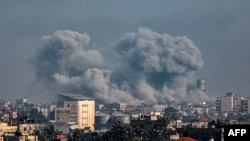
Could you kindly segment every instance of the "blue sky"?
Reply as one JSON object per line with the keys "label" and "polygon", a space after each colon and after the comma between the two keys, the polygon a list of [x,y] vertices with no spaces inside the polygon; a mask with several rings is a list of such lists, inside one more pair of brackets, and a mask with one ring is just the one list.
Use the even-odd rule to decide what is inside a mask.
{"label": "blue sky", "polygon": [[34,68],[30,65],[29,61],[35,54],[37,50],[44,43],[40,40],[43,36],[52,34],[58,30],[72,30],[82,33],[86,33],[91,37],[87,49],[96,49],[100,51],[108,62],[112,62],[112,58],[110,54],[110,49],[114,42],[128,32],[136,32],[139,27],[146,27],[160,34],[166,33],[173,37],[178,36],[187,36],[200,50],[204,63],[203,67],[195,72],[197,78],[205,78],[207,81],[207,94],[210,96],[221,96],[228,92],[234,92],[242,96],[249,96],[250,88],[250,66],[249,62],[250,58],[249,54],[250,50],[250,30],[249,26],[250,20],[250,2],[246,0],[238,1],[231,0],[223,1],[212,0],[208,1],[167,1],[163,0],[157,1],[134,1],[130,0],[121,2],[115,1],[68,1],[64,0],[46,1],[30,1],[26,0],[20,1],[16,0],[12,1],[1,1],[0,10],[0,92],[1,98],[12,100],[26,96],[35,101],[39,101],[42,99],[45,101],[50,100],[50,92],[42,86],[33,87],[36,79]]}

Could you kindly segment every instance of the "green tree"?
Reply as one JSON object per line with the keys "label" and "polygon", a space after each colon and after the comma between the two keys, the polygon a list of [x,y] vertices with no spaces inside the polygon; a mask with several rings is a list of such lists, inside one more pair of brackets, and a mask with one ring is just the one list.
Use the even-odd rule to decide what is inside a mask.
{"label": "green tree", "polygon": [[102,141],[111,141],[112,139],[112,133],[109,129],[108,131],[104,133],[102,137]]}
{"label": "green tree", "polygon": [[40,141],[42,137],[42,133],[39,129],[35,129],[33,133],[33,135],[35,135],[37,137],[35,141],[39,141],[40,138]]}
{"label": "green tree", "polygon": [[146,132],[146,136],[149,141],[159,141],[160,140],[159,133],[157,130],[153,129],[151,130],[150,130]]}
{"label": "green tree", "polygon": [[58,132],[53,124],[50,124],[46,127],[45,127],[42,133],[42,137],[45,141],[54,139]]}
{"label": "green tree", "polygon": [[134,126],[134,132],[136,137],[135,138],[136,140],[141,141],[143,136],[143,132],[144,134],[143,130],[140,126],[136,126],[135,128]]}
{"label": "green tree", "polygon": [[84,133],[84,129],[75,129],[73,133],[73,138],[76,139],[78,140],[76,141],[90,141],[94,140],[95,137],[96,139],[96,135],[91,132]]}
{"label": "green tree", "polygon": [[127,140],[130,141],[134,141],[136,138],[137,137],[135,132],[134,128],[133,128],[130,126],[128,126],[127,129],[127,136],[128,136]]}
{"label": "green tree", "polygon": [[169,130],[168,127],[170,123],[173,119],[167,116],[165,116],[163,117],[159,119],[158,118],[158,122],[160,125],[160,129],[163,136],[163,140],[165,140],[168,130]]}
{"label": "green tree", "polygon": [[127,141],[129,138],[129,134],[131,134],[130,131],[129,127],[122,122],[118,121],[119,122],[116,122],[111,130],[112,134],[112,137],[114,141],[125,141],[125,140]]}
{"label": "green tree", "polygon": [[76,138],[77,140],[78,141],[82,141],[84,137],[84,130],[82,129],[75,129],[73,133],[73,138]]}

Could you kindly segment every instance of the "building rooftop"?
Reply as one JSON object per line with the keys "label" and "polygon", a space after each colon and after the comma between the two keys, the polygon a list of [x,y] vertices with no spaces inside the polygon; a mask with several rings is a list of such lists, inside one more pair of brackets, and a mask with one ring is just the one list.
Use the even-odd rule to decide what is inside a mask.
{"label": "building rooftop", "polygon": [[65,93],[59,93],[58,95],[61,97],[72,100],[93,100],[93,99],[79,94]]}

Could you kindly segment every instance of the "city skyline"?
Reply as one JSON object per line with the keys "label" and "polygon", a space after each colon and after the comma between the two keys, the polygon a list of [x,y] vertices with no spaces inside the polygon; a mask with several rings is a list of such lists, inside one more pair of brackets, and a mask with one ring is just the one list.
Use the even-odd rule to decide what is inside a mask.
{"label": "city skyline", "polygon": [[206,79],[206,91],[209,96],[214,97],[222,96],[229,92],[248,97],[250,90],[248,85],[250,81],[250,67],[248,63],[249,57],[248,53],[250,41],[247,39],[250,35],[250,30],[247,25],[250,22],[249,9],[250,2],[246,1],[236,2],[235,1],[219,2],[215,1],[179,2],[162,1],[158,2],[144,1],[143,3],[130,1],[122,2],[111,1],[99,2],[86,2],[50,1],[36,2],[26,1],[22,2],[18,1],[6,1],[1,3],[0,10],[0,68],[0,79],[1,98],[14,100],[25,96],[29,97],[34,101],[44,100],[49,101],[55,96],[50,96],[51,91],[36,81],[35,72],[35,68],[30,64],[31,58],[35,56],[37,51],[44,43],[41,39],[46,36],[52,36],[56,31],[63,30],[68,30],[81,33],[86,33],[90,39],[87,50],[98,50],[101,55],[105,57],[105,64],[108,66],[114,62],[113,58],[109,57],[114,55],[110,51],[119,38],[124,37],[126,33],[132,33],[139,34],[138,29],[142,27],[160,35],[167,34],[173,38],[180,36],[186,36],[200,51],[202,59],[204,64],[195,69],[195,79]]}

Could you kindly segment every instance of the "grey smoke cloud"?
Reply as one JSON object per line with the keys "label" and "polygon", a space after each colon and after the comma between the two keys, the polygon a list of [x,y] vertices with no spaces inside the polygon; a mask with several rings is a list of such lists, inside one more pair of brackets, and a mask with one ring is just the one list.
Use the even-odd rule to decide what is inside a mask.
{"label": "grey smoke cloud", "polygon": [[83,50],[88,44],[91,38],[87,34],[83,33],[83,34],[73,31],[67,30],[60,30],[51,35],[42,37],[42,41],[45,43],[38,50],[36,56],[33,60],[33,64],[36,70],[36,75],[39,81],[43,81],[44,84],[54,84],[57,79],[66,83],[73,83],[70,81],[76,81],[77,77],[82,74],[82,72],[91,67],[99,67],[103,64],[104,60],[103,56],[96,50]]}
{"label": "grey smoke cloud", "polygon": [[125,59],[130,61],[130,63],[133,68],[138,68],[132,66],[137,64],[139,68],[145,72],[163,72],[179,74],[185,73],[189,71],[200,69],[203,65],[203,61],[199,49],[195,46],[191,40],[184,36],[182,37],[172,37],[167,34],[161,34],[154,32],[149,29],[145,28],[139,28],[137,33],[128,33],[123,37],[119,41],[117,48],[118,52],[127,58]]}
{"label": "grey smoke cloud", "polygon": [[111,67],[106,65],[105,58],[98,50],[87,50],[86,48],[91,38],[85,33],[81,33],[69,30],[60,30],[51,35],[45,36],[42,39],[44,43],[38,50],[36,55],[33,59],[33,64],[36,70],[36,79],[46,85],[49,90],[55,91],[59,90],[63,92],[68,92],[79,93],[94,98],[99,101],[106,102],[125,102],[129,103],[148,102],[159,102],[179,100],[208,100],[207,95],[195,89],[192,82],[196,79],[194,72],[203,67],[203,61],[199,49],[195,46],[191,40],[184,36],[177,37],[173,37],[167,34],[161,34],[153,31],[147,28],[138,28],[137,32],[127,33],[119,39],[111,50],[118,54],[113,56],[114,60],[118,60]]}

